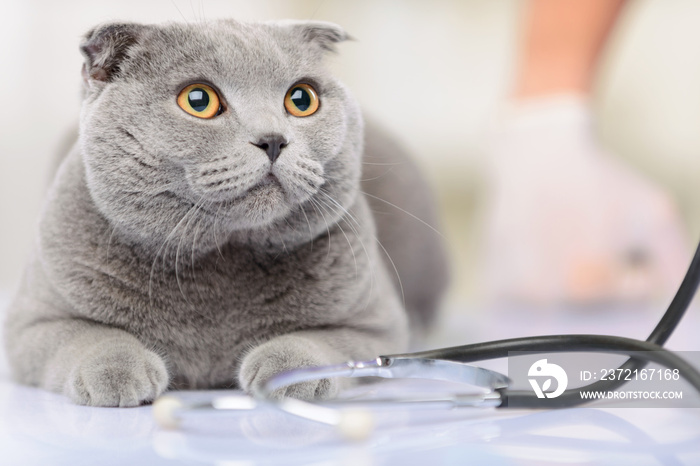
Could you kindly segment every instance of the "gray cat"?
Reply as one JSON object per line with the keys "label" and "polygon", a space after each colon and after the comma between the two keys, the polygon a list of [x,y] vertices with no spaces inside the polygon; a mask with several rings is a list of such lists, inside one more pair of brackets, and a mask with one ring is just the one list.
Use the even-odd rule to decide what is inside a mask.
{"label": "gray cat", "polygon": [[[416,330],[428,326],[446,281],[445,260],[439,236],[402,210],[406,210],[430,224],[435,220],[430,196],[417,170],[389,138],[369,126],[366,139],[358,104],[323,65],[323,56],[348,35],[336,25],[318,22],[247,23],[220,21],[203,23],[157,25],[109,24],[88,32],[83,43],[85,88],[78,141],[60,165],[43,209],[36,248],[5,324],[6,349],[16,381],[63,393],[77,403],[96,406],[135,406],[152,400],[166,389],[239,387],[250,390],[275,373],[293,368],[368,358],[405,349],[409,340],[409,320]],[[341,385],[337,380],[301,383],[275,393],[304,399],[333,396]]]}

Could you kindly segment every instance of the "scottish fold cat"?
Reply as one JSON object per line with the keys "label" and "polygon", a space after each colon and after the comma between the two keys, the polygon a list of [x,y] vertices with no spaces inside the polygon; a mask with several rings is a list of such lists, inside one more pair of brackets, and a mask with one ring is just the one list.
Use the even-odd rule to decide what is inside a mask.
{"label": "scottish fold cat", "polygon": [[[5,338],[11,369],[17,381],[63,393],[77,403],[96,406],[135,406],[152,400],[168,388],[253,388],[273,374],[293,368],[369,358],[406,349],[410,327],[419,331],[430,323],[447,279],[446,262],[439,236],[413,217],[434,224],[433,204],[419,172],[390,138],[374,126],[365,128],[356,100],[325,68],[323,57],[348,36],[339,26],[320,22],[243,23],[227,20],[193,24],[107,24],[90,31],[82,42],[84,93],[78,140],[59,167],[42,212],[35,251],[5,322]],[[337,380],[297,384],[274,394],[306,399],[331,396],[341,387]]]}

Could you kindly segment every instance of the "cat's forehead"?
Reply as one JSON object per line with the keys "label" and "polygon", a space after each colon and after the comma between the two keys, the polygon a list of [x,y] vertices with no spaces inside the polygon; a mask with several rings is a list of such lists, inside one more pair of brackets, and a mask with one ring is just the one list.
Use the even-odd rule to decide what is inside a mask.
{"label": "cat's forehead", "polygon": [[151,74],[167,75],[172,78],[203,78],[235,81],[252,85],[298,78],[308,74],[319,74],[324,72],[320,55],[300,38],[285,28],[272,23],[242,23],[224,20],[210,22],[164,25],[144,40],[137,54],[141,59],[141,66],[150,68]]}

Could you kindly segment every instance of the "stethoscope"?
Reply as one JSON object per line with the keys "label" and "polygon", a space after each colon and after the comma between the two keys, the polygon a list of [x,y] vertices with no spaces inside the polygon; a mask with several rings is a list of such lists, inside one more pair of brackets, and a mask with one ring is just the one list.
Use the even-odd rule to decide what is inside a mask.
{"label": "stethoscope", "polygon": [[[251,395],[217,396],[205,402],[190,402],[171,393],[156,400],[152,411],[158,423],[164,428],[177,428],[182,420],[192,413],[253,409],[262,404],[272,405],[287,413],[310,420],[336,427],[341,434],[350,439],[362,439],[371,432],[373,422],[370,410],[353,408],[358,403],[365,407],[374,403],[388,403],[404,406],[422,404],[448,408],[470,407],[517,408],[561,408],[578,406],[589,401],[581,396],[581,391],[607,391],[614,390],[625,384],[625,380],[600,380],[585,386],[567,390],[555,398],[538,398],[534,392],[510,389],[511,380],[502,373],[468,364],[473,362],[509,357],[509,352],[550,353],[590,352],[632,355],[619,369],[633,371],[653,362],[671,369],[678,369],[680,375],[700,392],[700,372],[675,353],[665,349],[663,345],[677,326],[692,300],[700,282],[700,244],[680,286],[664,315],[645,341],[617,336],[595,335],[555,335],[517,338],[410,353],[383,356],[367,361],[349,361],[343,364],[319,367],[302,368],[281,373],[269,379]],[[296,383],[324,379],[333,377],[357,378],[365,377],[430,379],[461,383],[482,389],[482,393],[449,393],[430,397],[363,400],[346,400],[322,404],[289,398],[275,399],[270,396],[274,391]]]}

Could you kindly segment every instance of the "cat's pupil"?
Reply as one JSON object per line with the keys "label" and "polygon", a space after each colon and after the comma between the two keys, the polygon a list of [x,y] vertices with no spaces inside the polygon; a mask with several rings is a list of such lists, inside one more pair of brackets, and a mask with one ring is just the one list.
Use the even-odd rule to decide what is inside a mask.
{"label": "cat's pupil", "polygon": [[290,98],[291,100],[297,108],[301,111],[306,111],[310,107],[311,103],[311,98],[308,92],[300,87],[293,89]]}
{"label": "cat's pupil", "polygon": [[208,107],[210,99],[208,94],[203,89],[197,88],[189,92],[188,97],[188,101],[190,105],[195,111],[199,112],[203,111]]}

